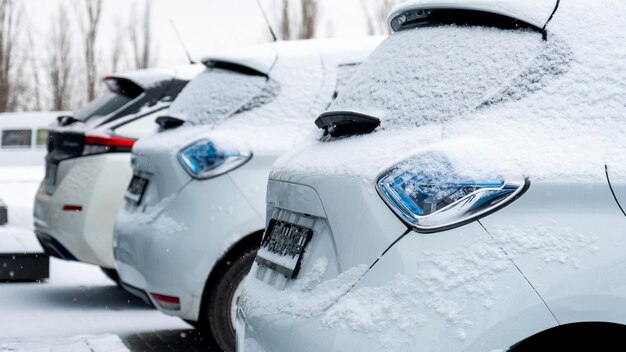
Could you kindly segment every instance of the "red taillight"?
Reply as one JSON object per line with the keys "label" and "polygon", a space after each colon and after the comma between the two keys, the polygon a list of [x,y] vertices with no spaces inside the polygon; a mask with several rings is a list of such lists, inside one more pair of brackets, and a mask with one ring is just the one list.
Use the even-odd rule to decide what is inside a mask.
{"label": "red taillight", "polygon": [[156,304],[162,308],[170,310],[180,310],[180,301],[178,297],[168,296],[154,293],[150,293]]}
{"label": "red taillight", "polygon": [[123,138],[119,137],[102,135],[85,135],[85,145],[101,146],[110,147],[132,148],[136,141],[132,139]]}
{"label": "red taillight", "polygon": [[63,206],[63,211],[76,212],[81,212],[82,210],[82,206],[76,205],[67,205],[67,204]]}

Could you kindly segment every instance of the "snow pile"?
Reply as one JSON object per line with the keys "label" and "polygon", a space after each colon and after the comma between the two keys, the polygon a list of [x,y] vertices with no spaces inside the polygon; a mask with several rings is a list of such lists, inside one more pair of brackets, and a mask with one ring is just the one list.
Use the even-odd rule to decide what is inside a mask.
{"label": "snow pile", "polygon": [[172,218],[165,215],[161,215],[151,224],[156,233],[161,234],[165,234],[170,235],[189,229],[183,224],[179,223]]}
{"label": "snow pile", "polygon": [[[325,272],[328,262],[327,258],[321,257],[314,262],[311,270],[305,273],[286,289],[280,291],[250,274],[244,283],[244,293],[241,297],[240,306],[249,314],[253,314],[252,309],[259,309],[270,314],[286,314],[303,317],[311,317],[319,315],[323,312],[354,286],[357,281],[367,270],[367,266],[362,265],[346,270],[334,279],[320,282]],[[255,264],[250,273],[255,273],[258,268]]]}
{"label": "snow pile", "polygon": [[510,265],[507,257],[493,241],[477,241],[470,245],[462,248],[416,254],[415,266],[409,270],[417,272],[414,276],[408,277],[398,274],[384,286],[374,288],[366,287],[355,289],[344,296],[324,314],[322,320],[327,326],[344,328],[367,333],[393,333],[398,330],[404,336],[413,336],[418,328],[426,323],[430,315],[435,314],[445,319],[455,330],[456,337],[462,340],[466,337],[466,329],[471,328],[472,322],[467,318],[464,308],[470,302],[480,302],[485,309],[489,309],[495,301],[507,298],[506,289],[497,285],[499,274]]}
{"label": "snow pile", "polygon": [[156,204],[152,206],[143,208],[135,208],[133,212],[126,209],[119,210],[116,220],[116,231],[122,230],[127,233],[133,233],[140,232],[146,226],[151,226],[158,233],[172,234],[177,231],[184,230],[185,226],[166,216],[161,216],[162,211],[175,199],[175,193],[162,199]]}
{"label": "snow pile", "polygon": [[109,334],[98,336],[79,336],[67,338],[27,339],[29,340],[16,340],[8,342],[0,342],[0,352],[7,352],[33,351],[42,352],[116,352],[129,351],[118,336]]}
{"label": "snow pile", "polygon": [[[519,256],[529,253],[536,253],[545,264],[551,264],[551,263],[572,265],[577,269],[580,265],[580,256],[582,252],[588,255],[594,255],[599,251],[598,240],[597,236],[592,234],[584,234],[567,227],[559,226],[555,223],[551,226],[506,226],[502,225],[489,227],[491,235],[506,249],[507,253],[514,259]],[[571,257],[570,252],[575,249],[576,257]]]}

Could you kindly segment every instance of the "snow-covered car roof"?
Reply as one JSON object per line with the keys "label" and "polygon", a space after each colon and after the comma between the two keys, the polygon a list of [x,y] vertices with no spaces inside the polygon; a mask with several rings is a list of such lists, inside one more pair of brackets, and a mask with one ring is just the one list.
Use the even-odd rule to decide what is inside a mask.
{"label": "snow-covered car roof", "polygon": [[211,54],[203,58],[202,61],[206,66],[212,66],[216,63],[225,63],[234,64],[249,68],[265,75],[269,74],[278,57],[286,57],[304,55],[310,55],[313,53],[318,53],[323,57],[340,63],[338,64],[363,60],[363,53],[372,51],[373,47],[382,41],[385,37],[379,36],[369,37],[337,39],[321,39],[286,41],[281,41],[237,48],[229,49]]}
{"label": "snow-covered car roof", "polygon": [[114,73],[104,78],[106,79],[122,79],[129,80],[145,90],[149,89],[161,84],[162,82],[171,80],[171,79],[175,78],[175,69],[162,69],[153,68],[149,69],[136,70],[116,73]]}
{"label": "snow-covered car roof", "polygon": [[502,15],[520,20],[539,28],[543,28],[554,10],[556,4],[556,0],[438,0],[410,0],[393,8],[388,17],[388,26],[393,32],[392,20],[406,12],[423,9],[452,9],[482,11]]}

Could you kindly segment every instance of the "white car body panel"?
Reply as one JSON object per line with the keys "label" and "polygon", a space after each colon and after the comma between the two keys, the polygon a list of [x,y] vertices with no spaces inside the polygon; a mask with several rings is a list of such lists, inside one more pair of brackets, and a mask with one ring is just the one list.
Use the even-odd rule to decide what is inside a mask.
{"label": "white car body panel", "polygon": [[[240,57],[237,50],[229,54],[213,55],[204,61],[218,61],[226,57],[230,61],[250,66],[256,70],[269,72],[269,78],[280,83],[281,93],[266,105],[234,116],[222,122],[216,127],[210,125],[186,127],[164,132],[139,142],[133,149],[135,174],[149,178],[149,183],[141,203],[137,206],[128,204],[120,211],[115,229],[114,249],[117,269],[124,284],[148,293],[155,293],[180,298],[180,310],[171,310],[156,304],[164,313],[195,321],[200,320],[201,300],[206,282],[214,267],[231,249],[247,237],[260,234],[265,224],[266,186],[270,168],[277,157],[294,145],[302,136],[302,128],[330,103],[337,87],[337,65],[359,63],[383,38],[373,38],[362,41],[314,41],[278,42],[265,46],[260,57],[254,57],[255,63],[248,61],[250,50]],[[204,180],[192,179],[182,167],[177,157],[179,150],[200,139],[229,142],[252,153],[252,158],[241,166],[226,174]],[[164,219],[174,219],[179,226],[171,226],[171,233],[163,233],[153,227]],[[156,210],[153,218],[140,226],[132,226],[139,216]],[[275,62],[271,63],[270,51],[276,53]],[[169,198],[164,208],[158,204]]]}
{"label": "white car body panel", "polygon": [[[70,159],[60,163],[57,172],[57,187],[51,196],[46,190],[43,181],[35,198],[34,214],[35,230],[52,236],[68,249],[73,256],[80,261],[110,268],[115,267],[111,250],[113,224],[118,210],[123,205],[123,197],[110,197],[111,194],[122,195],[131,178],[130,157],[129,153],[114,153]],[[75,205],[82,206],[82,212],[63,211],[63,205]]]}
{"label": "white car body panel", "polygon": [[[480,221],[501,245],[539,293],[561,324],[582,321],[600,321],[626,324],[626,280],[621,273],[626,270],[623,249],[626,244],[626,217],[616,205],[607,182],[571,183],[561,183],[533,184],[525,195],[508,207]],[[527,239],[514,241],[508,236],[515,230]],[[601,169],[597,171],[601,177],[605,170]],[[560,209],[556,213],[551,209]]]}
{"label": "white car body panel", "polygon": [[[123,195],[131,179],[132,174],[130,153],[107,153],[84,156],[63,160],[58,164],[55,187],[48,189],[45,178],[41,183],[35,198],[34,209],[34,225],[35,231],[61,244],[65,257],[111,269],[115,267],[112,250],[113,228],[117,214],[124,201]],[[119,131],[132,131],[134,125],[144,125],[148,119],[152,121],[165,112],[162,105],[149,112],[142,112],[143,116],[120,127]],[[65,205],[82,207],[81,211],[63,211]],[[152,132],[149,127],[141,130],[139,135],[128,136],[135,137]]]}
{"label": "white car body panel", "polygon": [[[363,64],[361,75],[331,107],[330,111],[348,110],[378,118],[381,125],[369,134],[336,136],[330,128],[278,159],[272,170],[268,190],[268,225],[277,220],[313,230],[302,256],[301,270],[295,279],[288,278],[259,256],[244,284],[238,316],[237,342],[239,351],[388,351],[504,351],[534,335],[546,332],[557,342],[554,331],[571,333],[570,327],[604,326],[616,323],[626,330],[624,263],[626,215],[620,208],[626,200],[623,85],[626,54],[613,43],[626,37],[623,8],[617,2],[588,3],[564,0],[546,30],[520,32],[520,36],[534,34],[533,48],[509,40],[504,53],[511,54],[514,47],[532,55],[538,49],[538,56],[520,64],[509,57],[489,76],[501,75],[503,63],[514,70],[519,66],[520,79],[506,75],[475,102],[467,91],[456,82],[445,82],[447,72],[475,78],[488,64],[458,60],[447,49],[464,48],[473,58],[474,40],[485,44],[497,30],[458,26],[427,26],[395,33]],[[502,8],[524,7],[524,1],[444,1],[410,1],[394,9],[390,18],[406,10],[431,7],[482,10],[522,19],[542,29],[556,3],[534,13],[541,21]],[[489,200],[487,213],[474,206],[458,219],[446,212],[460,204],[470,204],[479,190],[492,180],[515,181],[517,196],[499,204],[503,198]],[[555,71],[533,72],[533,65],[552,55]],[[432,91],[394,91],[392,85],[422,87],[418,82],[433,85]],[[432,213],[445,220],[426,230],[417,226]],[[268,232],[272,239],[259,252],[271,250],[285,232]],[[408,47],[421,39],[428,44],[414,47],[423,57],[410,57]],[[390,174],[393,193],[376,192]],[[431,111],[419,106],[446,97]],[[495,90],[506,92],[501,99],[489,100]],[[402,213],[416,216],[415,223],[402,217]],[[455,59],[448,67],[442,57]],[[544,56],[545,48],[559,51]],[[436,56],[423,56],[442,49]]]}

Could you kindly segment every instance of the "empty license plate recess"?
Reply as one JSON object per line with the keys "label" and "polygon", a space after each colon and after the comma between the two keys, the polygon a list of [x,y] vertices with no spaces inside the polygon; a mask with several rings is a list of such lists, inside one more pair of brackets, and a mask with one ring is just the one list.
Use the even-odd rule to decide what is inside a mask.
{"label": "empty license plate recess", "polygon": [[267,267],[276,271],[284,275],[289,278],[296,279],[300,267],[300,263],[305,249],[313,234],[311,229],[297,225],[273,219],[271,219],[255,260],[259,265]]}
{"label": "empty license plate recess", "polygon": [[129,202],[136,205],[140,203],[148,184],[148,179],[143,178],[139,176],[135,175],[132,179],[128,187],[125,195],[125,199]]}

